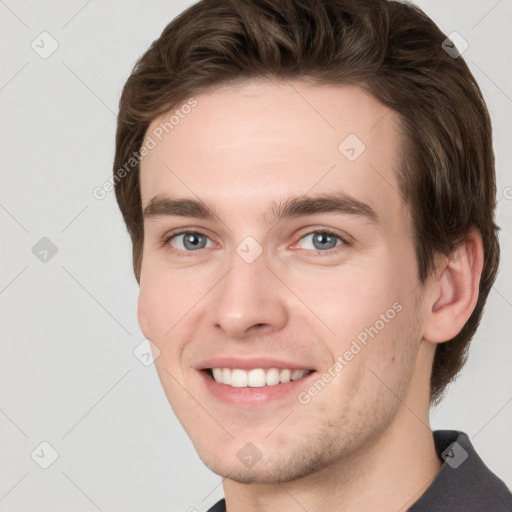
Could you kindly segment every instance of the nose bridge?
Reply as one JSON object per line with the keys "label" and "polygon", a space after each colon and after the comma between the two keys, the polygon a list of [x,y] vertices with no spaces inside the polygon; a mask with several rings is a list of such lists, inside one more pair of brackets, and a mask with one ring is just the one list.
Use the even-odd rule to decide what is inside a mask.
{"label": "nose bridge", "polygon": [[267,267],[267,262],[264,254],[261,254],[253,260],[244,258],[244,253],[240,254],[240,247],[245,250],[247,246],[242,243],[232,257],[230,269],[217,288],[214,300],[214,323],[229,335],[235,337],[246,337],[255,325],[261,328],[276,329],[280,328],[287,322],[287,315],[285,297],[277,279]]}

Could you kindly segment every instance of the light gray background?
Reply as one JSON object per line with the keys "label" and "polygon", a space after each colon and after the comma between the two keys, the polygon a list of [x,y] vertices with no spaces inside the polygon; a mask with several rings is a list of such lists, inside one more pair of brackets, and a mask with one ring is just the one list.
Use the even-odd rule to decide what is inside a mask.
{"label": "light gray background", "polygon": [[[114,146],[115,119],[120,91],[134,63],[173,17],[193,2],[156,0],[128,2],[117,0],[30,1],[0,0],[0,51],[1,153],[0,221],[2,230],[0,294],[1,328],[0,387],[0,511],[85,511],[204,511],[223,495],[220,479],[203,466],[167,403],[153,366],[144,366],[132,353],[143,338],[136,321],[137,285],[132,273],[130,243],[112,192],[102,202],[94,198],[91,191],[110,177]],[[488,301],[484,320],[472,345],[467,366],[442,404],[432,412],[432,427],[465,430],[486,464],[512,488],[512,346],[508,323],[512,315],[512,286],[510,265],[512,212],[511,132],[512,108],[511,36],[512,2],[508,0],[452,1],[438,0],[418,2],[447,34],[457,30],[470,44],[464,56],[482,88],[494,122],[503,260],[500,274]],[[43,30],[49,32],[60,46],[48,59],[42,59],[30,46]],[[30,456],[43,440],[58,450],[59,458],[45,471]],[[44,264],[32,252],[33,245],[46,236],[59,248],[57,254]],[[50,455],[39,447],[39,462]]]}

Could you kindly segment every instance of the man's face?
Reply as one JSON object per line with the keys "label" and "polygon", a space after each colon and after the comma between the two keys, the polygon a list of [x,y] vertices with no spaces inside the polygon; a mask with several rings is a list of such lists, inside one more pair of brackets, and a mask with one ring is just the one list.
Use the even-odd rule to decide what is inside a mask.
{"label": "man's face", "polygon": [[418,282],[410,216],[399,191],[397,176],[400,141],[396,114],[357,87],[315,87],[298,84],[248,82],[197,96],[197,106],[159,142],[152,131],[171,114],[154,121],[147,132],[157,143],[141,163],[141,188],[145,234],[139,298],[139,321],[144,334],[161,350],[155,363],[167,397],[205,464],[217,473],[237,481],[277,482],[304,476],[369,447],[395,422],[404,400],[420,400],[420,394],[410,395],[419,378],[428,396],[428,372],[417,372],[427,364],[420,346],[424,317],[421,287]]}

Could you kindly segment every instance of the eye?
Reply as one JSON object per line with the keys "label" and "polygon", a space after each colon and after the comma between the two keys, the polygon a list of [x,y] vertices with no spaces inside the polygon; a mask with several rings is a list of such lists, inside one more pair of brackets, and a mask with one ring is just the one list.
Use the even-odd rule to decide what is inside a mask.
{"label": "eye", "polygon": [[326,251],[345,244],[346,242],[338,235],[328,231],[315,231],[304,236],[300,239],[297,245],[302,244],[302,249],[322,251]]}
{"label": "eye", "polygon": [[167,239],[167,242],[173,247],[179,250],[189,252],[213,246],[211,240],[205,235],[201,233],[197,232],[184,232],[182,233],[174,234]]}

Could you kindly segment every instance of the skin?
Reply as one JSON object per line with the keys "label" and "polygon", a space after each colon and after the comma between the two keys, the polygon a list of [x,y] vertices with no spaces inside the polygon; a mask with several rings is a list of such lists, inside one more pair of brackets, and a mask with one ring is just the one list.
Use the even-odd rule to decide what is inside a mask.
{"label": "skin", "polygon": [[[161,350],[155,364],[169,402],[205,464],[222,477],[228,511],[284,510],[398,511],[414,504],[440,470],[429,422],[429,381],[435,346],[459,332],[475,306],[482,263],[481,237],[473,231],[451,258],[437,258],[437,270],[424,285],[419,284],[409,209],[399,192],[397,176],[401,135],[397,115],[358,87],[320,87],[301,83],[252,81],[219,87],[197,97],[198,105],[141,162],[141,192],[143,208],[157,195],[206,200],[218,211],[214,219],[161,215],[146,218],[138,313],[141,330]],[[236,406],[219,401],[206,391],[196,365],[205,358],[222,355],[237,357],[263,356],[299,362],[323,375],[350,346],[354,339],[397,302],[402,308],[334,378],[306,404],[299,403],[296,393],[259,407]],[[269,206],[288,197],[343,192],[369,205],[378,216],[378,224],[361,215],[326,212],[271,221]],[[326,228],[350,242],[327,250],[316,250],[308,234]],[[184,227],[208,235],[206,247],[186,252],[182,236],[164,240]],[[348,134],[356,134],[367,148],[355,161],[349,161],[337,148]],[[264,252],[249,264],[235,250],[247,236],[253,236]],[[250,441],[261,455],[260,461],[248,468],[236,455]],[[168,115],[152,122],[148,134]]]}

